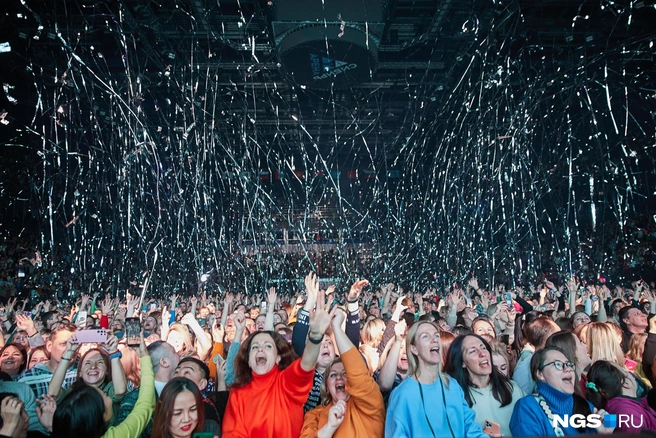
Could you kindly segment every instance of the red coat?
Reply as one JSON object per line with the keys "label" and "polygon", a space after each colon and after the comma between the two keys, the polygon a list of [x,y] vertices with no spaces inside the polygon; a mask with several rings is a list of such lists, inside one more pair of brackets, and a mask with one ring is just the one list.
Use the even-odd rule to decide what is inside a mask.
{"label": "red coat", "polygon": [[222,438],[298,438],[302,429],[304,415],[303,406],[313,385],[314,375],[314,369],[306,371],[301,368],[301,359],[297,359],[289,367],[282,371],[276,366],[268,373],[264,375],[253,374],[253,381],[241,388],[233,389],[230,394],[226,411],[222,424]]}

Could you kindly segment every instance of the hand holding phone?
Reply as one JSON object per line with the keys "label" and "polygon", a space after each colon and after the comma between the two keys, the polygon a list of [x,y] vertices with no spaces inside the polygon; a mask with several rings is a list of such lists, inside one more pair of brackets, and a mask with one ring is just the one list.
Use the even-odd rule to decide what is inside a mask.
{"label": "hand holding phone", "polygon": [[501,434],[500,425],[497,423],[493,422],[489,420],[485,420],[484,425],[483,432],[490,436],[498,436],[498,437],[502,436]]}
{"label": "hand holding phone", "polygon": [[80,330],[76,331],[75,336],[75,342],[79,344],[84,343],[105,343],[107,339],[107,331],[104,329],[94,329],[92,330]]}
{"label": "hand holding phone", "polygon": [[125,323],[126,329],[127,345],[131,347],[139,346],[140,342],[141,325],[139,319],[135,317],[126,318]]}

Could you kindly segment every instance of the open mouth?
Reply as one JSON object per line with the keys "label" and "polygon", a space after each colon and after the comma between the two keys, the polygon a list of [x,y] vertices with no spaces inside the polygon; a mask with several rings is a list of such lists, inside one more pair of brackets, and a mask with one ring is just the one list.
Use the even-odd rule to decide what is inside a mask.
{"label": "open mouth", "polygon": [[487,360],[483,360],[485,361],[481,361],[479,364],[480,367],[485,368],[489,367],[489,361]]}
{"label": "open mouth", "polygon": [[257,358],[256,359],[256,365],[261,366],[262,366],[266,365],[267,361],[268,360],[264,357],[259,357]]}
{"label": "open mouth", "polygon": [[323,357],[327,357],[326,358],[330,357],[330,353],[329,351],[325,351],[321,353],[322,358]]}
{"label": "open mouth", "polygon": [[440,351],[440,350],[439,346],[434,346],[436,347],[431,348],[430,352],[433,353],[439,353]]}
{"label": "open mouth", "polygon": [[562,381],[570,385],[573,385],[573,376],[563,377]]}
{"label": "open mouth", "polygon": [[345,390],[345,385],[336,385],[335,388],[336,391],[339,392],[344,392]]}

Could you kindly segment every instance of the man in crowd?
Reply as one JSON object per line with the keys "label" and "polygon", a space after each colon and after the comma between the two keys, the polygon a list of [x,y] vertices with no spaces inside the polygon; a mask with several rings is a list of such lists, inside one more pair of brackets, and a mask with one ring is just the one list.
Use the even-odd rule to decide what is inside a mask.
{"label": "man in crowd", "polygon": [[19,382],[25,383],[29,385],[37,399],[48,393],[49,384],[55,371],[61,362],[67,360],[71,363],[65,377],[62,389],[66,389],[74,383],[77,378],[77,367],[74,361],[75,358],[69,359],[63,358],[66,348],[67,340],[75,333],[76,329],[75,325],[63,323],[56,326],[53,330],[51,335],[46,343],[46,349],[50,356],[50,360],[35,365],[32,369],[27,371],[20,377]]}

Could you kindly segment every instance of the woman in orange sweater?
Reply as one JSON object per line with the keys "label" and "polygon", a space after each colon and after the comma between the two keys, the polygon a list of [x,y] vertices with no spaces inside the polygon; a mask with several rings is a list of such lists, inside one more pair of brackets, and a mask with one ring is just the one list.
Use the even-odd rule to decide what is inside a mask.
{"label": "woman in orange sweater", "polygon": [[306,413],[301,438],[323,438],[384,437],[385,411],[383,398],[377,384],[370,375],[366,364],[357,348],[352,343],[342,329],[344,314],[342,310],[337,308],[333,310],[331,323],[337,347],[341,354],[325,372],[321,389],[322,397],[322,405]]}
{"label": "woman in orange sweater", "polygon": [[314,372],[324,335],[330,324],[330,315],[317,304],[317,309],[309,324],[308,343],[304,350],[302,358],[294,360],[296,356],[291,346],[276,332],[265,331],[252,333],[241,346],[234,362],[235,377],[222,426],[222,438],[298,438],[303,424],[303,406],[313,385]]}

